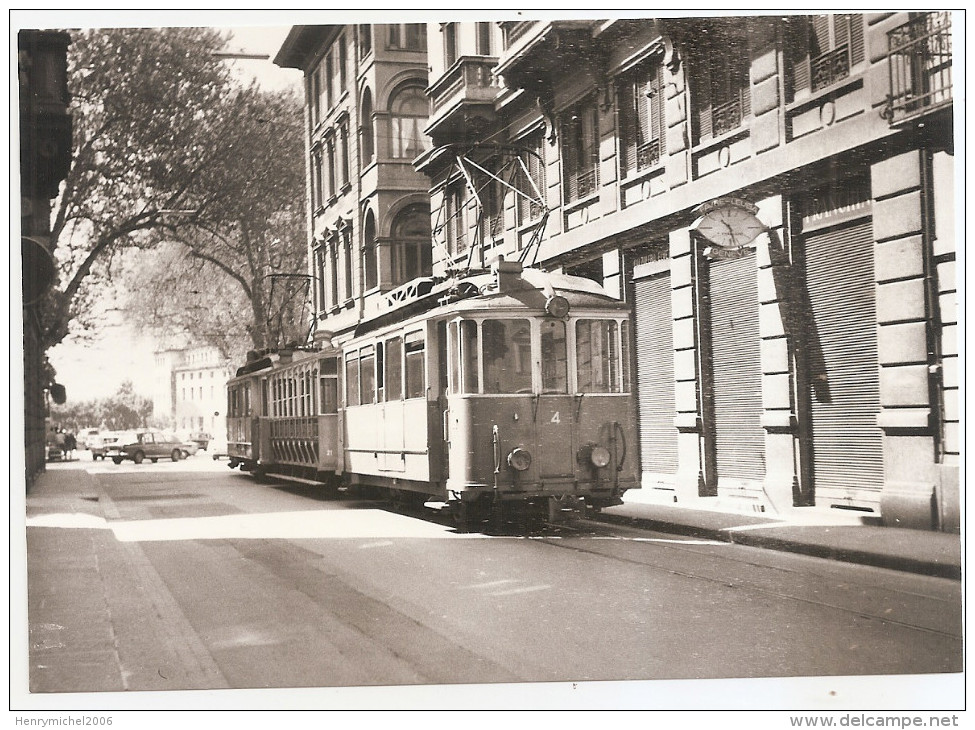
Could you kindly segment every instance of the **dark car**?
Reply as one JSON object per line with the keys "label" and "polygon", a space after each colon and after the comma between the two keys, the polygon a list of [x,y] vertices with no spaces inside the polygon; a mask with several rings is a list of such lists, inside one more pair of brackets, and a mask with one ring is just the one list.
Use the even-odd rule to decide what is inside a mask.
{"label": "dark car", "polygon": [[206,451],[210,442],[213,438],[211,434],[204,432],[195,432],[189,434],[189,440],[197,444],[201,450]]}
{"label": "dark car", "polygon": [[121,464],[123,460],[129,459],[138,465],[148,458],[153,464],[161,458],[169,458],[174,462],[185,458],[186,449],[184,443],[174,435],[161,432],[138,432],[121,434],[115,443],[110,445],[104,454],[116,464]]}

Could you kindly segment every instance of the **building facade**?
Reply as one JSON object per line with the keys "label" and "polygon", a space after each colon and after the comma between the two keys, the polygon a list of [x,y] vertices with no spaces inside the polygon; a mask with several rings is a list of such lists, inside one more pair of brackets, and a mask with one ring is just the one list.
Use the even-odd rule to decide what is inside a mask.
{"label": "building facade", "polygon": [[[428,177],[433,274],[489,264],[500,255],[595,279],[633,306],[633,364],[638,390],[642,498],[689,506],[789,514],[798,509],[852,510],[900,526],[958,531],[960,523],[960,437],[950,12],[800,16],[440,23],[427,24],[430,114],[425,130],[431,140],[413,163]],[[374,195],[379,240],[400,208]],[[318,324],[327,332],[342,328],[330,299]],[[328,241],[328,211],[315,217],[312,241]]]}
{"label": "building facade", "polygon": [[293,28],[275,59],[277,65],[301,70],[305,76],[308,179],[309,260],[315,282],[315,338],[320,341],[345,334],[363,317],[378,310],[384,294],[420,276],[431,274],[429,180],[412,166],[413,160],[430,147],[426,132],[429,104],[427,99],[426,24],[411,24],[303,26]]}
{"label": "building facade", "polygon": [[64,402],[64,388],[52,380],[41,335],[40,318],[45,296],[55,281],[57,273],[53,254],[56,242],[51,240],[51,200],[58,195],[59,185],[69,171],[72,158],[71,119],[68,108],[70,98],[67,80],[67,52],[71,39],[67,32],[44,30],[21,30],[18,34],[21,244],[23,300],[25,480],[29,489],[36,475],[44,469],[46,458],[46,419],[49,397],[58,402]]}
{"label": "building facade", "polygon": [[225,441],[227,408],[226,383],[234,374],[230,362],[214,347],[194,347],[159,351],[155,353],[158,386],[153,394],[153,415],[159,424],[181,432],[208,432],[218,441]]}

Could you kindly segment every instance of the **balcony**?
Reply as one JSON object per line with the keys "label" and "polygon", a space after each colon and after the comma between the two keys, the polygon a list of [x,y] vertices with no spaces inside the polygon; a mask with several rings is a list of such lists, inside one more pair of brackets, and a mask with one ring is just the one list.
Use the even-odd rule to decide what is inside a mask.
{"label": "balcony", "polygon": [[885,116],[892,125],[908,122],[952,104],[952,57],[951,16],[949,12],[935,12],[921,15],[888,32],[889,87],[890,91]]}
{"label": "balcony", "polygon": [[497,80],[492,71],[498,59],[484,56],[464,56],[451,66],[444,75],[426,90],[432,100],[433,112],[425,132],[435,139],[435,145],[457,140],[473,127],[477,127],[480,119],[482,125],[494,120],[494,100],[499,90]]}
{"label": "balcony", "polygon": [[594,50],[593,34],[600,22],[592,20],[565,20],[550,22],[510,22],[502,23],[505,39],[505,48],[495,72],[504,78],[505,86],[511,89],[527,89],[536,93],[551,94],[554,79],[561,78],[567,70],[587,68],[590,64]]}

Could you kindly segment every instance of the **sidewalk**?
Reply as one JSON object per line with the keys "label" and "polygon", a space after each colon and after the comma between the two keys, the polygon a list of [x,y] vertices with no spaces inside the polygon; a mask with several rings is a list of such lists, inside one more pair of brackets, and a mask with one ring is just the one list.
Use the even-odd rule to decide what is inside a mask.
{"label": "sidewalk", "polygon": [[832,513],[811,508],[809,513],[787,518],[718,511],[704,507],[700,509],[638,501],[641,497],[628,492],[622,505],[604,509],[596,518],[605,522],[630,525],[663,532],[790,552],[830,559],[959,580],[962,573],[961,537],[957,534],[863,524],[858,517],[849,513]]}
{"label": "sidewalk", "polygon": [[83,468],[49,468],[39,476],[26,499],[27,525],[52,525],[76,529],[27,530],[29,657],[29,692],[108,692],[228,687],[221,675],[182,617],[165,587],[161,585],[138,543],[119,541],[107,527],[107,520],[119,518],[113,503],[104,495],[97,480]]}

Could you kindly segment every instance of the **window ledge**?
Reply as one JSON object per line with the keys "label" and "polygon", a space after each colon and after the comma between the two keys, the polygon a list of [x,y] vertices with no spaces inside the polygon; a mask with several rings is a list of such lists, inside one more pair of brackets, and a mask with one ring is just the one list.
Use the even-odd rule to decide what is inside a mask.
{"label": "window ledge", "polygon": [[658,176],[664,173],[665,167],[663,160],[650,167],[644,169],[631,175],[621,176],[620,185],[624,187],[639,183],[647,179]]}
{"label": "window ledge", "polygon": [[599,201],[600,194],[598,191],[585,197],[566,203],[563,207],[563,213],[569,213],[592,204]]}
{"label": "window ledge", "polygon": [[821,90],[786,104],[785,109],[787,113],[791,113],[832,100],[864,84],[864,73],[860,72],[846,77]]}
{"label": "window ledge", "polygon": [[690,152],[694,155],[710,151],[713,149],[724,146],[749,136],[750,126],[754,118],[752,115],[744,119],[741,125],[735,129],[725,133],[720,136],[709,139],[694,146]]}

